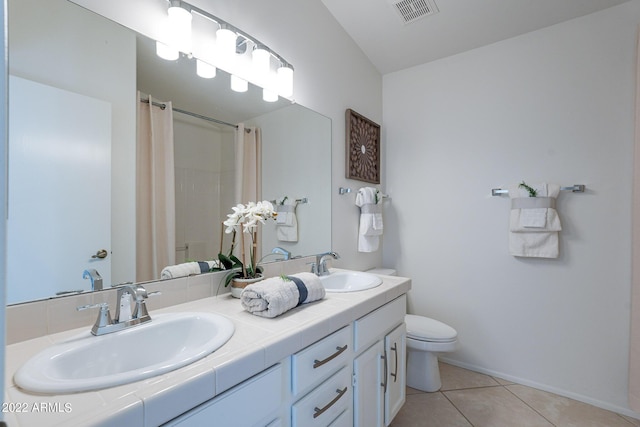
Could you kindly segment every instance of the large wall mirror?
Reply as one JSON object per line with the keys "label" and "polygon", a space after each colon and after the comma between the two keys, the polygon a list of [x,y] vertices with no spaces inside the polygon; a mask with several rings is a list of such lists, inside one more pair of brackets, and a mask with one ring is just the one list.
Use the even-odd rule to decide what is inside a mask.
{"label": "large wall mirror", "polygon": [[[161,249],[175,251],[176,264],[187,260],[210,260],[218,254],[222,237],[220,224],[234,203],[235,156],[234,151],[235,123],[259,128],[262,135],[262,200],[307,200],[297,205],[297,241],[280,240],[275,223],[263,227],[262,254],[267,256],[276,245],[299,257],[331,249],[331,119],[283,98],[274,103],[263,102],[261,90],[252,86],[245,94],[230,91],[229,76],[220,70],[214,79],[201,79],[196,75],[194,62],[184,57],[172,62],[155,57],[155,43],[133,31],[66,0],[8,0],[9,53],[9,194],[7,302],[13,304],[91,290],[91,281],[83,272],[95,270],[101,275],[104,289],[123,282],[140,281],[136,250],[136,200],[144,196],[136,186],[137,109],[141,99],[149,96],[161,103],[170,103],[174,108],[227,123],[223,124],[173,111],[175,207],[175,247]],[[160,279],[159,268],[156,277],[146,277],[141,280]],[[266,256],[265,262],[279,258]]]}

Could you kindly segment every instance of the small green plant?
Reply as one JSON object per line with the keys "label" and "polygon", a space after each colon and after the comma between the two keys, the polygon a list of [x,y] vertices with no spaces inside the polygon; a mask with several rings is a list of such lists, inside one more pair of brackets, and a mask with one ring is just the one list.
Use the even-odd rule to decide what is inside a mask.
{"label": "small green plant", "polygon": [[533,188],[528,185],[523,181],[519,184],[519,188],[523,188],[527,190],[529,194],[529,197],[537,197],[537,190]]}

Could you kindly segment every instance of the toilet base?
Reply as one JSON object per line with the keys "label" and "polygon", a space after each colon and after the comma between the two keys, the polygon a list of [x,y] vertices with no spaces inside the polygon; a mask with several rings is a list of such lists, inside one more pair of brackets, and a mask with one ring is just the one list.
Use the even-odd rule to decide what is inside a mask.
{"label": "toilet base", "polygon": [[435,353],[427,351],[413,351],[407,348],[408,357],[407,364],[407,385],[412,388],[427,392],[437,392],[441,387],[441,381],[439,369],[438,359]]}

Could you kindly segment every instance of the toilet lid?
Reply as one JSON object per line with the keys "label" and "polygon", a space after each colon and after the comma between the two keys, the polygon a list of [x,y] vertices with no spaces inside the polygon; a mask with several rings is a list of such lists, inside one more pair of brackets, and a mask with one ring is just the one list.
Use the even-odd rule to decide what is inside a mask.
{"label": "toilet lid", "polygon": [[457,333],[455,329],[443,323],[433,319],[421,316],[407,314],[405,317],[405,321],[407,329],[407,336],[414,339],[432,342],[446,342],[455,340],[457,337]]}

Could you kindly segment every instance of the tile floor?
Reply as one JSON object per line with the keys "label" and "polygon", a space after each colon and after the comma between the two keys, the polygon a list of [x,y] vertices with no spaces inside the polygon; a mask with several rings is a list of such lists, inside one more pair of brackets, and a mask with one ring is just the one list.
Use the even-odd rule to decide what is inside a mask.
{"label": "tile floor", "polygon": [[440,362],[442,385],[440,392],[426,393],[407,387],[406,403],[389,427],[627,427],[640,426],[640,421],[564,397],[450,365]]}

